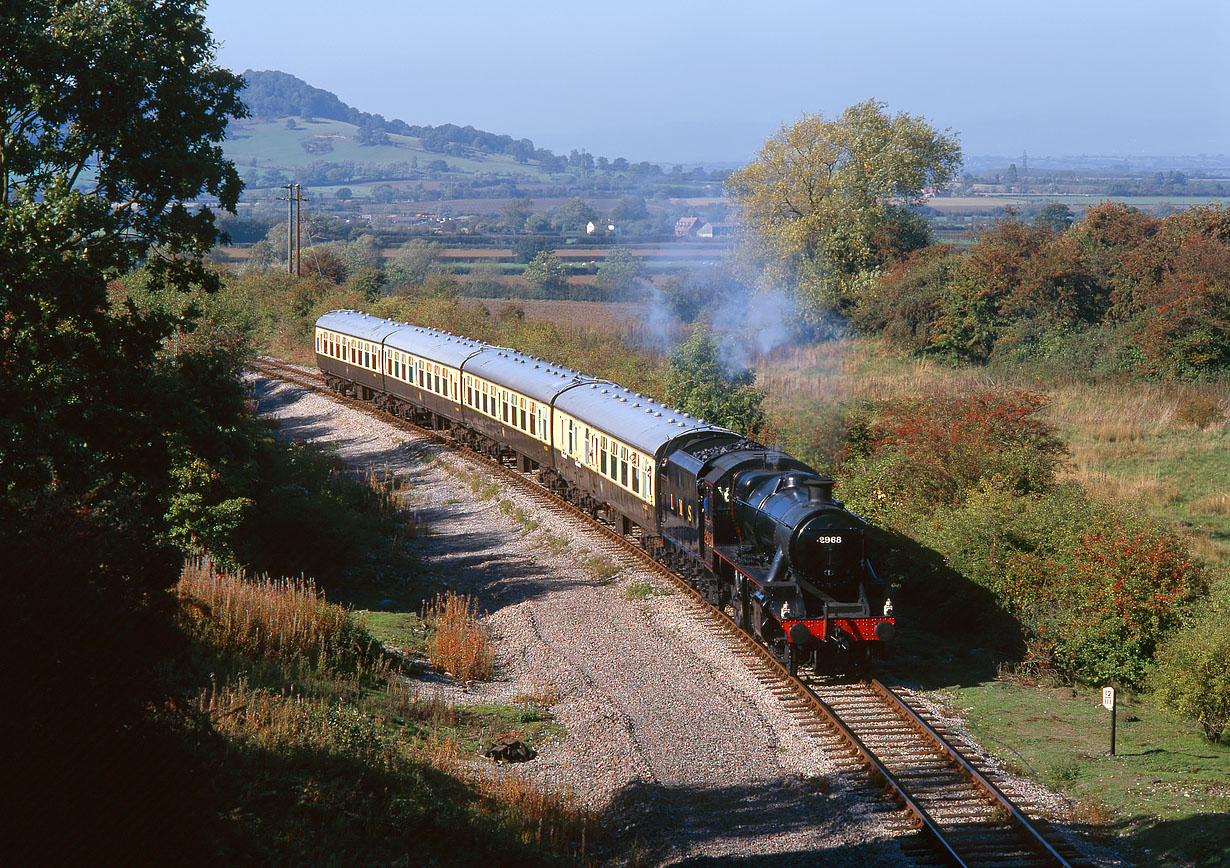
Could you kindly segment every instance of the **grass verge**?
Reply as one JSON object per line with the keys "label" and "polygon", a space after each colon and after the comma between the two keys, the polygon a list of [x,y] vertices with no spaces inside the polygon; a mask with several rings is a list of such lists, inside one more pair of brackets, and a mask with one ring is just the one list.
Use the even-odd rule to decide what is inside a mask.
{"label": "grass verge", "polygon": [[[210,774],[211,814],[218,817],[217,858],[271,865],[332,864],[427,864],[476,865],[586,864],[585,848],[594,835],[592,817],[575,807],[569,795],[543,788],[511,767],[498,767],[480,756],[496,740],[515,737],[533,745],[558,734],[546,704],[556,697],[545,689],[509,705],[455,706],[436,693],[426,694],[400,677],[363,621],[349,610],[327,603],[310,583],[250,579],[214,570],[208,562],[195,562],[187,567],[178,589],[185,628],[192,640],[192,668],[201,684],[190,705],[215,738],[201,742]],[[472,627],[474,606],[464,598],[442,598],[430,613]],[[419,623],[394,625],[417,636]]]}
{"label": "grass verge", "polygon": [[959,711],[978,741],[1014,770],[1068,796],[1076,822],[1109,840],[1137,868],[1159,868],[1182,865],[1212,868],[1230,863],[1230,745],[1211,743],[1200,736],[1192,724],[1157,707],[1148,697],[1120,695],[1117,713],[1116,756],[1109,756],[1110,712],[1100,706],[1100,693],[1094,689],[1039,685],[1014,679],[981,680],[953,670],[933,696]]}

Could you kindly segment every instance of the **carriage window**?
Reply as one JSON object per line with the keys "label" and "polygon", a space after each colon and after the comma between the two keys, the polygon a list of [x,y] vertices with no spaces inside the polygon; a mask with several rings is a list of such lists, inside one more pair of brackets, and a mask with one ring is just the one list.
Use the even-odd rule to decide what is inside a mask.
{"label": "carriage window", "polygon": [[633,465],[632,472],[632,483],[631,487],[634,494],[640,494],[640,485],[641,473],[639,468]]}
{"label": "carriage window", "polygon": [[532,436],[536,434],[536,423],[537,409],[532,407],[530,414],[529,421],[529,432]]}
{"label": "carriage window", "polygon": [[482,410],[484,414],[488,414],[488,395],[487,391],[488,389],[487,384],[482,384],[481,388],[482,392]]}
{"label": "carriage window", "polygon": [[603,475],[608,475],[608,442],[606,437],[602,437],[600,443],[600,470]]}
{"label": "carriage window", "polygon": [[509,420],[509,407],[507,393],[502,391],[500,393],[502,400],[502,419],[506,424]]}
{"label": "carriage window", "polygon": [[624,487],[628,486],[628,463],[625,459],[621,459],[620,466],[620,482]]}
{"label": "carriage window", "polygon": [[520,427],[523,431],[528,429],[527,412],[525,404],[525,399],[521,397],[520,422]]}
{"label": "carriage window", "polygon": [[575,454],[575,429],[573,420],[570,419],[568,423],[568,454]]}

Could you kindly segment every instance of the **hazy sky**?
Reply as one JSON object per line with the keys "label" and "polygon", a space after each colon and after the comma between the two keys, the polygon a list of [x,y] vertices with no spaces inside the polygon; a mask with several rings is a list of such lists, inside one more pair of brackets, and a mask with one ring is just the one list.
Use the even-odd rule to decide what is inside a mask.
{"label": "hazy sky", "polygon": [[583,147],[596,155],[677,162],[744,162],[777,127],[807,112],[831,115],[870,96],[957,132],[970,155],[1230,154],[1230,0],[1078,0],[1006,3],[1001,0],[797,0],[692,0],[572,0],[568,2],[424,0],[208,0],[207,23],[221,46],[220,61],[236,71],[275,69],[296,75],[359,109],[419,124],[458,123],[523,138],[560,152]]}

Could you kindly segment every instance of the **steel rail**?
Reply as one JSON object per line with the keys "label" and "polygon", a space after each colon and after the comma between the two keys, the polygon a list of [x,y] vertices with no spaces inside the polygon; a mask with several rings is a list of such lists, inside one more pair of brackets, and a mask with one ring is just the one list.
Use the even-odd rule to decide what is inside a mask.
{"label": "steel rail", "polygon": [[1070,865],[1037,830],[1030,819],[991,781],[987,778],[929,724],[924,718],[911,708],[893,691],[877,679],[871,679],[870,685],[896,712],[904,717],[910,725],[922,734],[953,763],[957,765],[959,771],[990,797],[996,806],[1006,811],[1009,819],[1033,849],[1059,866]]}

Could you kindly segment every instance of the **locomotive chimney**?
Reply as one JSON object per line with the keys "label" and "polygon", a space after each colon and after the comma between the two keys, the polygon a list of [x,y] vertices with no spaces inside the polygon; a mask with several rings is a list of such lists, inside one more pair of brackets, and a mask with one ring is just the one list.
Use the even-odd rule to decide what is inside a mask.
{"label": "locomotive chimney", "polygon": [[808,495],[808,500],[812,503],[832,503],[833,499],[832,494],[835,483],[830,479],[811,479],[804,482]]}

